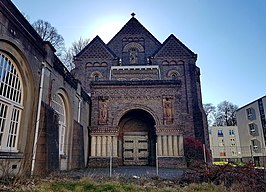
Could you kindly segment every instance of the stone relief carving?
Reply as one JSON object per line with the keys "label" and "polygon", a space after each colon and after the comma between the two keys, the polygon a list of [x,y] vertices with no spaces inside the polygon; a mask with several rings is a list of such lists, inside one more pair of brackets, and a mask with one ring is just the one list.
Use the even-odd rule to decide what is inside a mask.
{"label": "stone relief carving", "polygon": [[173,110],[172,97],[163,97],[163,112],[164,120],[164,124],[172,124],[173,122]]}
{"label": "stone relief carving", "polygon": [[107,124],[108,120],[108,107],[107,98],[99,97],[99,124]]}
{"label": "stone relief carving", "polygon": [[138,52],[136,48],[134,48],[130,49],[130,53],[129,51],[130,57],[130,64],[137,64],[138,62]]}

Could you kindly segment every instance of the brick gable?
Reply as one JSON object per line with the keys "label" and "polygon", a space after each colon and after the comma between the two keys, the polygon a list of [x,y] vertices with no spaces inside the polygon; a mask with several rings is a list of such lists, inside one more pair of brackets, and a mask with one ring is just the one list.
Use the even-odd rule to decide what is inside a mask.
{"label": "brick gable", "polygon": [[155,53],[154,57],[158,57],[159,58],[163,57],[170,58],[182,58],[193,57],[197,55],[193,52],[187,47],[179,40],[173,35],[171,34],[164,42],[161,48]]}
{"label": "brick gable", "polygon": [[94,58],[108,59],[112,59],[116,57],[116,56],[106,45],[99,36],[97,36],[74,58],[79,59],[85,59],[83,60]]}
{"label": "brick gable", "polygon": [[143,26],[136,18],[132,17],[123,27],[110,41],[107,45],[118,57],[123,58],[122,49],[123,51],[124,46],[125,46],[130,43],[137,43],[143,46],[146,57],[142,59],[145,60],[155,52],[161,45],[161,43]]}

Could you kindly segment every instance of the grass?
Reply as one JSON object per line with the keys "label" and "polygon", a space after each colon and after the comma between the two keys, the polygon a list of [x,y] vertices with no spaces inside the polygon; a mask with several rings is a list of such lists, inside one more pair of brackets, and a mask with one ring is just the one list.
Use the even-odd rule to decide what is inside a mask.
{"label": "grass", "polygon": [[204,183],[200,184],[191,184],[187,186],[182,187],[177,184],[169,186],[169,184],[153,183],[157,181],[148,181],[140,182],[130,181],[126,183],[118,180],[106,181],[96,181],[91,178],[85,178],[78,180],[69,180],[57,181],[41,182],[37,185],[28,191],[43,192],[84,192],[90,191],[95,192],[143,192],[170,192],[174,191],[181,192],[210,192],[208,191],[215,192],[225,192],[226,188],[222,186],[218,186],[211,184]]}

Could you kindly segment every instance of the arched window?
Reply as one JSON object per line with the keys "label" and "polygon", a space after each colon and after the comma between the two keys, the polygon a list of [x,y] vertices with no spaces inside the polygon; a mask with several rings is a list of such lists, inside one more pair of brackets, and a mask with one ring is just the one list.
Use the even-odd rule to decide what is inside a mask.
{"label": "arched window", "polygon": [[171,76],[172,81],[173,80],[177,80],[177,74],[176,73],[172,73]]}
{"label": "arched window", "polygon": [[168,79],[174,80],[178,80],[180,76],[179,72],[176,70],[172,70],[168,71],[166,76],[167,76]]}
{"label": "arched window", "polygon": [[57,93],[58,94],[55,94],[53,98],[53,102],[52,106],[56,113],[57,113],[59,117],[58,121],[59,119],[59,154],[64,154],[65,137],[66,125],[66,110],[63,98],[61,94]]}
{"label": "arched window", "polygon": [[99,81],[101,77],[102,78],[103,77],[101,73],[99,71],[95,71],[91,73],[90,78],[92,78],[93,81]]}
{"label": "arched window", "polygon": [[97,74],[95,75],[94,76],[94,81],[99,81],[99,75]]}
{"label": "arched window", "polygon": [[20,126],[20,122],[21,114],[23,107],[23,97],[22,99],[23,90],[21,76],[18,70],[14,61],[3,53],[0,51],[0,151],[16,151],[17,149],[18,135]]}

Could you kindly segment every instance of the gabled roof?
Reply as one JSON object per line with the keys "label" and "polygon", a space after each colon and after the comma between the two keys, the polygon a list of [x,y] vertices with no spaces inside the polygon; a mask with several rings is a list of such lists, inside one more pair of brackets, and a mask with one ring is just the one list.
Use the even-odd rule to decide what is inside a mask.
{"label": "gabled roof", "polygon": [[178,39],[172,34],[164,41],[164,42],[157,52],[152,56],[157,57],[184,57],[182,56],[189,57],[187,56],[197,57],[197,54],[196,54],[192,51]]}
{"label": "gabled roof", "polygon": [[132,17],[122,28],[108,43],[108,45],[119,35],[145,35],[150,37],[156,44],[161,45],[161,44],[146,28],[134,17]]}
{"label": "gabled roof", "polygon": [[88,45],[75,56],[75,58],[108,58],[112,57],[113,58],[117,58],[117,57],[110,48],[107,47],[107,46],[98,35],[88,44]]}

